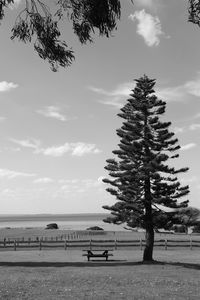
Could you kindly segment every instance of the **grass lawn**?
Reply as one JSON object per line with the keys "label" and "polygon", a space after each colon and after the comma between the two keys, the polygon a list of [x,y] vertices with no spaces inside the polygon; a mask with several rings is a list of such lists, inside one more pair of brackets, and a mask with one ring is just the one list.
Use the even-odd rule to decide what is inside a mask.
{"label": "grass lawn", "polygon": [[186,299],[191,300],[200,298],[200,253],[198,249],[192,250],[177,249],[173,250],[155,250],[154,257],[160,263],[141,265],[142,251],[138,250],[116,250],[111,261],[106,262],[102,260],[87,262],[86,258],[82,256],[82,250],[50,250],[40,251],[36,250],[26,251],[10,251],[0,252],[0,299],[4,300],[9,299],[32,299],[52,300],[63,299],[92,299],[96,300],[113,299],[160,299],[164,300],[173,299]]}

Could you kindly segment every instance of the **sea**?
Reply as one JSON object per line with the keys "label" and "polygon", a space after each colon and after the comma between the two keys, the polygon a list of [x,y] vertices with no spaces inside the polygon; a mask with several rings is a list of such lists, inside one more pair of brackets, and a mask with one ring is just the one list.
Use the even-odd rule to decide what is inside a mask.
{"label": "sea", "polygon": [[45,228],[47,224],[52,223],[56,223],[61,230],[86,230],[86,229],[94,226],[98,226],[107,231],[121,231],[125,230],[123,225],[118,225],[106,223],[103,220],[109,215],[105,214],[92,213],[88,214],[48,214],[12,215],[0,215],[0,229],[5,228]]}

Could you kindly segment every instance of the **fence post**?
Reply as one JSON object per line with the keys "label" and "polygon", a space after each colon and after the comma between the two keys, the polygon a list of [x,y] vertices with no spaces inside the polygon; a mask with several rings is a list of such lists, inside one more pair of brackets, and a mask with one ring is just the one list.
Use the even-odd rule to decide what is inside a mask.
{"label": "fence post", "polygon": [[142,250],[142,238],[140,238],[140,250]]}
{"label": "fence post", "polygon": [[190,235],[190,250],[192,250],[192,237]]}
{"label": "fence post", "polygon": [[117,250],[117,239],[115,239],[115,250]]}
{"label": "fence post", "polygon": [[17,248],[16,241],[16,240],[14,240],[14,251],[16,251],[16,246]]}
{"label": "fence post", "polygon": [[64,243],[64,250],[68,249],[67,248],[67,240],[65,238]]}
{"label": "fence post", "polygon": [[39,245],[39,250],[42,250],[42,240],[40,238]]}
{"label": "fence post", "polygon": [[6,238],[4,238],[4,249],[6,246]]}
{"label": "fence post", "polygon": [[92,250],[92,239],[90,239],[90,250]]}
{"label": "fence post", "polygon": [[167,239],[165,239],[165,250],[167,250]]}

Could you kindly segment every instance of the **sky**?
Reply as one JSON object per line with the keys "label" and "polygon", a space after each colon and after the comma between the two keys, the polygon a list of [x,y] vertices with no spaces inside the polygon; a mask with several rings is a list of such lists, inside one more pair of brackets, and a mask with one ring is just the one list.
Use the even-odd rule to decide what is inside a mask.
{"label": "sky", "polygon": [[107,158],[113,158],[112,152],[120,141],[115,130],[121,126],[122,121],[117,114],[126,101],[135,85],[134,80],[146,74],[150,78],[156,79],[155,94],[168,103],[164,119],[172,122],[171,130],[175,132],[181,146],[180,157],[176,164],[190,168],[189,172],[179,175],[180,182],[190,185],[190,193],[188,197],[191,206],[200,208],[200,165],[199,161],[200,149],[200,73],[199,53],[200,49],[200,28],[187,21],[187,1],[179,0],[135,0],[133,6],[130,0],[122,0],[122,14],[117,29],[110,38],[94,36],[94,42],[82,46],[71,30],[71,25],[67,20],[61,24],[62,37],[75,52],[76,59],[69,68],[60,68],[58,72],[52,72],[47,62],[41,60],[31,45],[21,43],[10,39],[12,26],[17,15],[23,7],[23,1],[16,1],[15,6],[7,9],[5,18],[0,25],[1,42],[0,71],[0,214],[75,213],[104,213],[102,206],[115,204],[115,198],[105,191],[106,187],[101,178],[108,177],[105,167]]}

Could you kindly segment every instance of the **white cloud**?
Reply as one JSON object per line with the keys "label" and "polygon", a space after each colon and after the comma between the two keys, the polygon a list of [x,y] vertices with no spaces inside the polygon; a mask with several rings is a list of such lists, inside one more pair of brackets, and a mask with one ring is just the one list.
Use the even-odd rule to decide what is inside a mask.
{"label": "white cloud", "polygon": [[119,84],[115,89],[110,92],[107,92],[108,97],[109,96],[116,97],[122,97],[130,95],[131,91],[135,86],[135,83],[133,82],[124,82],[126,83]]}
{"label": "white cloud", "polygon": [[[118,109],[122,107],[123,104],[127,99],[135,87],[135,82],[125,82],[127,83],[120,84],[114,89],[109,91],[104,89],[91,86],[88,88],[92,91],[100,95],[105,96],[105,98],[100,100],[99,102],[104,103],[102,104],[110,105]],[[165,88],[160,87],[155,90],[155,93],[157,96],[165,101],[179,101],[183,99],[185,99],[185,93],[184,84],[183,86],[173,87],[163,87]]]}
{"label": "white cloud", "polygon": [[195,124],[192,124],[187,127],[186,126],[184,127],[174,127],[173,131],[175,134],[180,133],[182,133],[188,131],[188,130],[193,131],[200,129],[200,124],[199,124],[193,123]]}
{"label": "white cloud", "polygon": [[137,11],[133,14],[132,14],[128,17],[134,22],[135,20],[138,21],[137,28],[137,33],[144,38],[145,43],[150,47],[154,46],[158,46],[160,42],[160,36],[165,35],[162,29],[161,23],[158,17],[156,16],[154,17],[150,14],[145,12],[144,8],[143,10],[139,11]]}
{"label": "white cloud", "polygon": [[5,81],[1,81],[3,82],[0,82],[0,92],[5,92],[18,87],[18,85],[14,83]]}
{"label": "white cloud", "polygon": [[189,184],[198,182],[200,180],[195,176],[191,176],[193,177],[185,178],[187,177],[183,178],[180,178],[181,183],[184,184]]}
{"label": "white cloud", "polygon": [[90,90],[105,97],[105,98],[100,100],[100,102],[104,104],[113,106],[118,109],[119,108],[121,107],[123,103],[131,93],[131,90],[133,90],[135,86],[135,83],[133,82],[128,82],[120,84],[114,89],[109,91],[108,91],[104,89],[93,87],[89,87]]}
{"label": "white cloud", "polygon": [[40,114],[44,116],[49,118],[53,118],[61,121],[65,121],[67,120],[66,115],[65,117],[62,113],[61,115],[61,108],[60,108],[56,106],[48,106],[42,109],[37,111]]}
{"label": "white cloud", "polygon": [[70,184],[68,185],[73,184],[74,184],[78,182],[80,180],[76,179],[59,179],[58,182],[62,184]]}
{"label": "white cloud", "polygon": [[0,169],[0,178],[15,179],[13,178],[20,177],[31,177],[36,176],[36,174],[28,173],[20,172],[7,169]]}
{"label": "white cloud", "polygon": [[173,131],[176,135],[178,133],[182,133],[186,130],[185,129],[184,127],[174,127]]}
{"label": "white cloud", "polygon": [[133,89],[135,85],[136,84],[131,82],[127,82],[125,83],[119,84],[116,88],[110,91],[108,91],[104,89],[93,87],[89,87],[89,89],[96,93],[111,97],[113,97],[128,96],[130,93],[132,88]]}
{"label": "white cloud", "polygon": [[60,187],[60,191],[66,193],[83,193],[91,191],[94,189],[99,192],[104,191],[102,179],[105,178],[102,176],[96,179],[62,179],[58,181],[61,185]]}
{"label": "white cloud", "polygon": [[184,84],[182,88],[183,92],[196,97],[200,97],[200,72],[198,72],[196,78],[192,80],[188,81]]}
{"label": "white cloud", "polygon": [[193,123],[195,124],[192,124],[187,127],[174,127],[173,131],[175,134],[180,133],[182,133],[188,131],[188,130],[193,131],[200,129],[200,124],[199,124]]}
{"label": "white cloud", "polygon": [[72,154],[74,156],[82,156],[86,154],[91,154],[89,153],[97,154],[101,152],[98,148],[97,149],[95,144],[90,144],[80,143],[82,142],[78,143],[71,144]]}
{"label": "white cloud", "polygon": [[62,156],[66,153],[71,153],[71,155],[76,156],[82,156],[88,154],[97,154],[101,152],[96,146],[95,144],[90,144],[79,142],[75,143],[65,143],[64,145],[58,146],[54,146],[44,149],[40,149],[39,152],[41,152],[45,155],[49,156],[58,157]]}
{"label": "white cloud", "polygon": [[[195,97],[200,97],[200,71],[197,76],[194,80],[187,81],[181,85],[169,87],[165,87],[159,86],[155,89],[155,94],[160,98],[165,101],[169,102],[176,101],[187,101],[191,95]],[[110,105],[118,109],[121,108],[127,97],[131,94],[131,90],[135,89],[135,82],[127,82],[118,85],[115,89],[111,90],[106,90],[102,88],[99,88],[91,86],[88,88],[92,91],[100,95],[104,96],[104,98],[98,101],[104,104]],[[193,118],[200,118],[200,113],[199,113]]]}
{"label": "white cloud", "polygon": [[192,96],[200,97],[200,72],[198,72],[197,78],[193,80],[186,82],[184,86],[185,86],[185,88],[189,94],[194,95]]}
{"label": "white cloud", "polygon": [[185,98],[185,90],[184,86],[179,86],[175,87],[171,87],[159,88],[156,90],[156,94],[157,96],[165,101],[177,101],[184,100]]}
{"label": "white cloud", "polygon": [[6,119],[6,117],[2,117],[1,115],[0,120],[0,122],[4,122]]}
{"label": "white cloud", "polygon": [[102,180],[102,179],[106,177],[105,176],[101,176],[96,179],[60,179],[59,178],[58,183],[63,184],[70,185],[68,186],[73,185],[77,185],[82,184],[88,186],[94,186],[92,187],[98,186],[104,184]]}
{"label": "white cloud", "polygon": [[191,124],[189,127],[189,129],[193,131],[197,129],[200,129],[200,124]]}
{"label": "white cloud", "polygon": [[10,141],[22,147],[35,149],[36,153],[37,152],[39,148],[41,143],[40,142],[39,140],[33,138],[22,140],[18,140],[13,138],[9,138]]}
{"label": "white cloud", "polygon": [[139,6],[152,7],[153,5],[153,0],[135,0],[137,5]]}
{"label": "white cloud", "polygon": [[44,178],[39,178],[35,180],[34,179],[34,183],[52,183],[54,180],[48,177],[42,177]]}
{"label": "white cloud", "polygon": [[96,179],[97,180],[93,179],[84,179],[80,181],[80,182],[85,189],[96,188],[101,188],[103,185],[102,179],[105,177],[102,176]]}
{"label": "white cloud", "polygon": [[195,143],[189,143],[180,147],[182,148],[179,150],[186,151],[184,150],[189,150],[197,146],[196,145]]}
{"label": "white cloud", "polygon": [[134,0],[134,5],[135,3],[138,7],[145,8],[149,9],[153,11],[157,11],[160,8],[162,8],[163,4],[161,0]]}
{"label": "white cloud", "polygon": [[[200,97],[200,73],[199,71],[195,79],[187,81],[181,85],[173,87],[170,87],[158,88],[156,92],[156,95],[164,100],[169,101],[184,101],[191,95],[195,97]],[[197,117],[199,117],[200,114],[196,116]]]}
{"label": "white cloud", "polygon": [[63,156],[63,155],[71,150],[70,148],[70,144],[68,143],[63,144],[65,145],[58,146],[54,146],[46,148],[43,148],[39,149],[38,153],[43,153],[45,155],[49,156],[58,157]]}
{"label": "white cloud", "polygon": [[56,146],[46,147],[48,148],[41,147],[41,143],[39,140],[31,138],[32,139],[20,140],[19,140],[11,138],[9,140],[14,143],[22,147],[28,148],[32,148],[34,150],[33,153],[40,154],[40,153],[47,156],[58,157],[60,157],[67,153],[71,154],[73,156],[82,156],[88,154],[97,154],[101,152],[102,151],[98,149],[95,144],[85,143],[81,142],[71,143],[66,142],[65,144]]}

